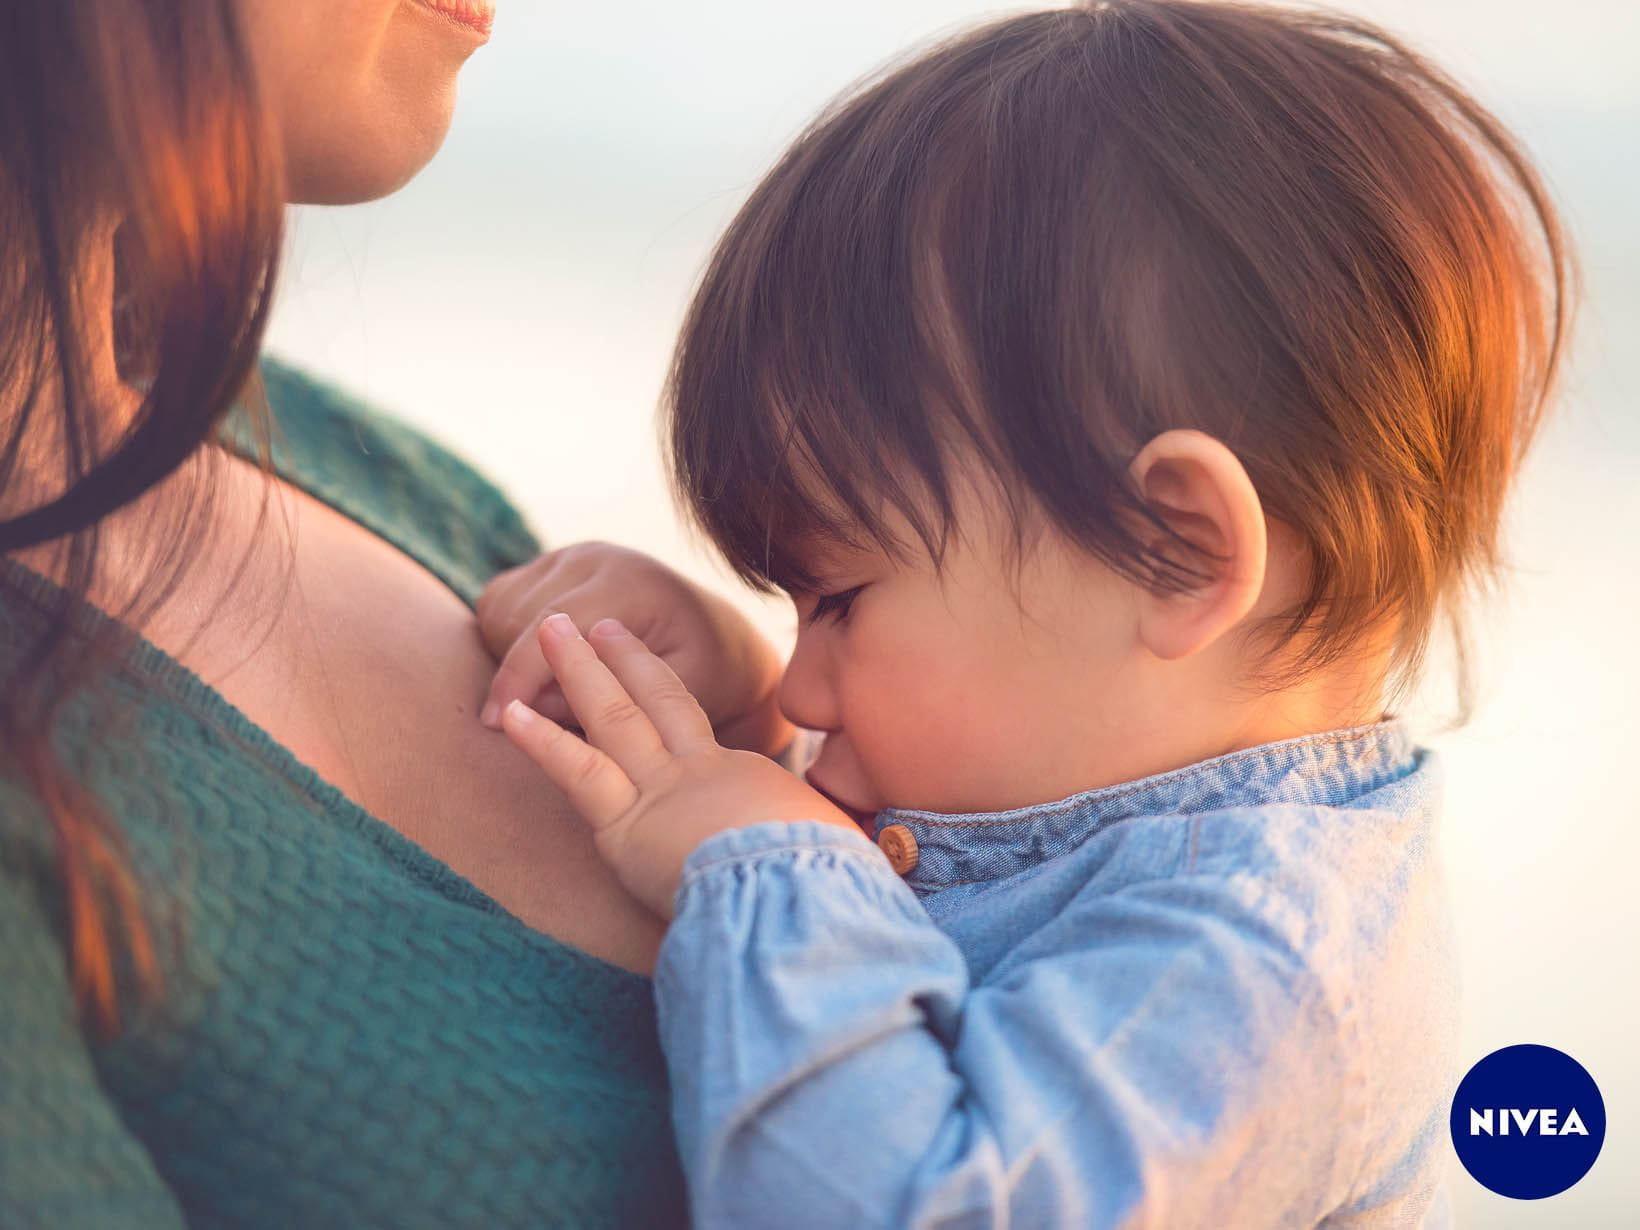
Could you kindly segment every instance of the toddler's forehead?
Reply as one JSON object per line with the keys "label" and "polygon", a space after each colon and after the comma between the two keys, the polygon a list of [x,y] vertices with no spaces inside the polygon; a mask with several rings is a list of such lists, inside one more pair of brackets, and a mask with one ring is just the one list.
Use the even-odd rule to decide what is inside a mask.
{"label": "toddler's forehead", "polygon": [[832,576],[871,560],[881,559],[885,552],[868,540],[859,542],[856,538],[814,530],[800,535],[792,542],[790,549],[792,556],[811,574],[818,577]]}

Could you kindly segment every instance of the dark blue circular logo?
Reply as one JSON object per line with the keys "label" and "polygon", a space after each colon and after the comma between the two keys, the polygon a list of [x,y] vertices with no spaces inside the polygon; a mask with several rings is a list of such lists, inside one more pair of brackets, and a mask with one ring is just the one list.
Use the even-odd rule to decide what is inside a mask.
{"label": "dark blue circular logo", "polygon": [[1457,1087],[1450,1114],[1450,1128],[1455,1150],[1470,1175],[1493,1192],[1517,1199],[1541,1199],[1567,1190],[1588,1172],[1602,1148],[1606,1125],[1605,1105],[1594,1079],[1579,1063],[1561,1051],[1544,1045],[1522,1044],[1496,1050],[1475,1064]]}

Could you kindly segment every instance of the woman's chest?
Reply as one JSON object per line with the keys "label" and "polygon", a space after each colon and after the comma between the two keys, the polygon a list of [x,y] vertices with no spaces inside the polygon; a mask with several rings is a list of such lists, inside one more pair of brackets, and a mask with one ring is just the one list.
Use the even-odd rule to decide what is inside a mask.
{"label": "woman's chest", "polygon": [[178,920],[189,941],[167,967],[165,994],[97,1058],[101,1085],[187,1211],[190,1222],[208,1225],[539,1225],[559,1206],[570,1224],[672,1224],[683,1200],[669,1141],[664,1072],[647,986],[568,952],[403,870],[371,834],[329,815],[292,813],[276,786],[251,790],[237,827],[223,828],[207,805],[175,816],[163,835],[212,888],[187,894]]}
{"label": "woman's chest", "polygon": [[172,652],[304,763],[362,807],[456,871],[528,924],[622,966],[648,972],[659,939],[660,925],[626,894],[596,855],[585,829],[564,801],[502,736],[481,726],[475,716],[494,668],[469,608],[437,578],[380,537],[302,492],[282,484],[276,489],[284,511],[269,518],[290,526],[278,549],[259,548],[247,573],[244,606],[256,617],[227,618],[189,644],[189,626],[208,618],[208,581],[199,600],[149,633]]}

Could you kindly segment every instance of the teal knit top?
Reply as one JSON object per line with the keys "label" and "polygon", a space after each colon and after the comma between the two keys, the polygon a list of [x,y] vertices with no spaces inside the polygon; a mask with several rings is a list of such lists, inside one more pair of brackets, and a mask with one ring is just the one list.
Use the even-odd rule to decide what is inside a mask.
{"label": "teal knit top", "polygon": [[[144,887],[164,972],[163,995],[148,1001],[128,990],[123,1031],[105,1044],[77,1017],[66,968],[66,919],[49,831],[31,794],[0,765],[0,1227],[663,1226],[683,1221],[684,1196],[673,1147],[649,982],[527,928],[484,893],[331,787],[176,660],[144,641],[127,664],[69,703],[58,726],[61,758],[118,821]],[[274,461],[278,473],[403,549],[471,603],[490,575],[535,555],[539,545],[506,499],[466,464],[418,433],[272,361],[263,370],[277,427]],[[0,560],[19,600],[0,604],[0,672],[7,672],[41,629],[32,601],[56,592],[41,576]],[[232,447],[249,447],[242,419],[230,420]],[[105,617],[82,605],[77,616],[93,626]]]}

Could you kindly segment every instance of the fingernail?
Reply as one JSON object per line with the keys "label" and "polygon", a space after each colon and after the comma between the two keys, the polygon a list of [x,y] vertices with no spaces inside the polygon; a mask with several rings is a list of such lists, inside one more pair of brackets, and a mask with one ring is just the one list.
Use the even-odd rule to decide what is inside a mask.
{"label": "fingernail", "polygon": [[537,714],[520,700],[512,700],[507,707],[507,712],[517,724],[527,726],[539,720]]}
{"label": "fingernail", "polygon": [[568,614],[560,612],[552,615],[545,621],[547,626],[558,637],[565,640],[574,639],[578,634],[575,624]]}
{"label": "fingernail", "polygon": [[492,701],[483,706],[480,717],[481,724],[492,728],[498,725],[501,711],[498,704]]}
{"label": "fingernail", "polygon": [[611,617],[599,620],[591,629],[591,633],[608,637],[615,637],[627,635],[628,631],[622,623],[617,619]]}

